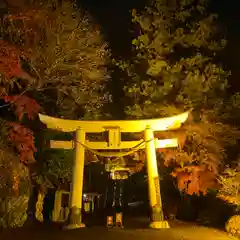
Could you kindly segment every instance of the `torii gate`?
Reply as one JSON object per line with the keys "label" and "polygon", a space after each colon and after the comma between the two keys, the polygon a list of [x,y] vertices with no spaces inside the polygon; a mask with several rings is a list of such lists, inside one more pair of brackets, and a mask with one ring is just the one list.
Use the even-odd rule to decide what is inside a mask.
{"label": "torii gate", "polygon": [[[109,121],[91,121],[69,120],[61,119],[39,114],[40,119],[48,128],[64,132],[76,132],[75,141],[50,141],[51,148],[75,149],[75,157],[74,161],[72,185],[70,196],[70,213],[67,228],[70,229],[83,227],[85,226],[82,222],[81,209],[82,211],[82,197],[85,148],[95,151],[100,150],[114,150],[131,149],[136,150],[145,148],[146,151],[149,193],[149,198],[151,213],[151,219],[150,228],[166,228],[170,226],[168,224],[164,219],[163,215],[158,171],[157,167],[156,148],[163,148],[178,147],[178,139],[158,139],[154,138],[154,132],[159,131],[174,130],[180,128],[183,123],[188,119],[189,111],[181,114],[166,118],[137,120]],[[99,133],[108,131],[108,142],[95,142],[86,140],[86,133]],[[121,141],[121,133],[138,133],[140,132],[144,132],[144,139],[137,141]],[[111,153],[107,152],[108,156],[116,156],[116,152]],[[122,151],[121,155],[125,155]]]}

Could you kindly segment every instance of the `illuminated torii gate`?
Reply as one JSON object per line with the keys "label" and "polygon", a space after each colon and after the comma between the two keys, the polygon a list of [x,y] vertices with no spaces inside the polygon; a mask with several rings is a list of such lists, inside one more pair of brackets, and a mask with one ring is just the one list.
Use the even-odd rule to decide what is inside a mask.
{"label": "illuminated torii gate", "polygon": [[[136,150],[145,148],[146,150],[149,195],[149,199],[151,211],[151,228],[166,228],[170,226],[168,224],[164,219],[163,215],[158,172],[156,154],[156,148],[161,148],[178,147],[178,139],[165,139],[161,140],[154,138],[154,131],[176,130],[188,119],[189,111],[181,114],[171,117],[155,119],[137,120],[109,121],[90,121],[68,120],[50,117],[45,115],[39,114],[40,119],[48,128],[57,130],[63,132],[74,132],[76,133],[74,141],[50,141],[51,148],[59,148],[68,149],[75,148],[75,157],[74,162],[70,204],[70,211],[68,224],[67,228],[72,229],[86,226],[82,222],[81,209],[82,211],[82,200],[83,180],[85,149],[90,149],[94,151],[101,150],[118,150],[129,149]],[[99,133],[108,131],[108,142],[95,142],[86,140],[86,133]],[[144,139],[137,141],[121,141],[121,133],[138,133],[140,132],[144,132]],[[111,153],[107,152],[108,156],[116,156],[116,152]],[[120,153],[124,156],[124,151]]]}

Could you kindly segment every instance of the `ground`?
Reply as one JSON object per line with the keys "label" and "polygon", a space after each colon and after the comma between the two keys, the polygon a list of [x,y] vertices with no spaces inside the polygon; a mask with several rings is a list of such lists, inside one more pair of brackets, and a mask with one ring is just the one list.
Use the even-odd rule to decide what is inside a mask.
{"label": "ground", "polygon": [[145,240],[153,240],[157,239],[170,240],[202,240],[206,239],[211,240],[236,240],[236,238],[229,236],[225,233],[219,230],[199,226],[195,226],[192,224],[187,224],[175,221],[170,222],[171,229],[152,230],[144,227],[145,223],[145,220],[141,220],[132,218],[134,219],[128,219],[125,223],[125,229],[107,229],[103,227],[88,227],[83,229],[71,230],[61,230],[59,226],[45,226],[41,225],[37,226],[29,226],[17,229],[5,230],[0,233],[0,239],[3,240],[20,239],[43,240],[77,240],[81,239],[96,240]]}

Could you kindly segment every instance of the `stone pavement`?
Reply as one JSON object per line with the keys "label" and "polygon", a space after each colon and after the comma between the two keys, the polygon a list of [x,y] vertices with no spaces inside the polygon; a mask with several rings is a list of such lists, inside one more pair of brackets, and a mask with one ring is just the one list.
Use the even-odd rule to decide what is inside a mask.
{"label": "stone pavement", "polygon": [[163,240],[229,240],[236,240],[236,238],[229,236],[225,233],[218,230],[193,225],[170,222],[171,228],[169,229],[154,230],[146,228],[134,228],[114,229],[107,229],[103,227],[92,227],[74,230],[61,230],[59,226],[43,226],[41,225],[33,227],[30,226],[16,229],[6,230],[0,233],[0,240],[14,240],[18,239],[33,240],[77,240],[81,239],[92,240],[156,240],[164,239]]}
{"label": "stone pavement", "polygon": [[213,229],[203,228],[199,227],[193,228],[175,228],[158,230],[142,229],[109,229],[99,228],[89,228],[74,230],[67,230],[67,231],[52,229],[28,229],[30,228],[15,229],[4,231],[0,234],[0,239],[3,240],[27,239],[36,240],[75,240],[81,239],[92,240],[144,240],[148,239],[151,240],[157,240],[161,239],[168,240],[219,240],[236,240],[236,238],[231,237],[224,233]]}

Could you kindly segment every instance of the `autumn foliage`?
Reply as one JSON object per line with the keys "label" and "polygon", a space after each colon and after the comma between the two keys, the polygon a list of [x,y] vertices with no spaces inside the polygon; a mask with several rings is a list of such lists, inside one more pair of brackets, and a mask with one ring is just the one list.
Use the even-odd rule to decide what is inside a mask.
{"label": "autumn foliage", "polygon": [[187,193],[191,195],[196,194],[202,193],[203,194],[207,194],[208,189],[214,187],[214,185],[216,185],[215,175],[211,172],[207,170],[196,165],[194,166],[190,166],[182,168],[177,168],[173,171],[171,175],[177,179],[178,185],[179,190],[180,190]]}
{"label": "autumn foliage", "polygon": [[[12,78],[21,78],[28,79],[30,78],[29,74],[22,69],[21,56],[25,56],[23,52],[17,48],[4,41],[0,40],[0,72],[5,80],[11,81]],[[25,164],[34,161],[34,152],[36,152],[36,149],[34,145],[34,137],[32,132],[28,129],[18,123],[9,123],[9,134],[8,138],[14,145],[16,149],[20,156],[20,161]],[[40,107],[35,100],[23,95],[10,96],[6,95],[5,96],[6,92],[2,92],[3,98],[10,106],[14,106],[16,115],[17,115],[19,121],[21,121],[26,114],[29,119],[33,119],[39,111]]]}
{"label": "autumn foliage", "polygon": [[[25,53],[18,48],[12,45],[5,41],[0,40],[0,74],[2,74],[3,80],[6,80],[2,82],[10,81],[14,78],[32,79],[29,74],[23,70],[22,65],[21,58],[27,57]],[[32,131],[26,128],[22,124],[12,122],[8,123],[9,127],[9,133],[8,140],[12,142],[20,156],[20,161],[26,164],[34,161],[34,153],[36,150],[34,143],[34,137]],[[5,89],[3,85],[2,97],[9,106],[13,106],[15,109],[15,113],[20,122],[26,114],[31,121],[36,116],[40,109],[40,107],[37,102],[33,99],[29,97],[24,95],[8,96]]]}
{"label": "autumn foliage", "polygon": [[[33,120],[39,112],[40,108],[39,104],[33,99],[27,96],[22,93],[17,95],[11,96],[11,87],[20,79],[27,80],[28,85],[34,82],[34,78],[23,68],[23,61],[29,61],[30,59],[25,47],[18,44],[18,45],[5,40],[0,40],[0,67],[1,93],[1,97],[8,105],[5,106],[13,107],[15,113],[17,117],[20,122],[24,119],[24,115],[28,117],[28,119]],[[20,123],[14,122],[8,122],[9,131],[8,136],[8,140],[12,143],[20,157],[20,161],[25,164],[27,164],[34,161],[34,153],[37,151],[35,147],[33,132]],[[13,24],[13,20],[27,20],[30,16],[26,12],[26,15],[20,14],[13,15],[15,14],[10,15],[6,18],[4,24],[9,23]]]}
{"label": "autumn foliage", "polygon": [[[25,164],[29,163],[34,162],[34,154],[37,150],[35,147],[33,132],[22,125],[18,123],[14,122],[10,122],[9,125],[9,133],[8,140],[12,142],[20,156],[20,161]],[[15,112],[17,116],[19,121],[23,120],[22,119],[25,114],[31,121],[35,118],[38,113],[40,109],[40,107],[37,102],[33,99],[26,96],[8,96],[4,97],[5,101],[10,103],[11,104],[15,107]]]}
{"label": "autumn foliage", "polygon": [[22,66],[21,57],[26,59],[27,55],[25,53],[18,48],[14,46],[3,40],[0,40],[0,72],[6,80],[11,80],[9,79],[16,78],[31,79],[30,75],[26,72],[23,70]]}
{"label": "autumn foliage", "polygon": [[20,158],[21,162],[26,163],[33,162],[34,160],[34,152],[36,152],[37,151],[34,144],[34,137],[32,131],[26,128],[22,125],[18,123],[9,123],[10,128],[9,133],[8,139],[15,145],[16,149],[20,155]]}
{"label": "autumn foliage", "polygon": [[22,120],[24,115],[28,115],[26,116],[31,120],[33,120],[38,113],[40,109],[40,107],[38,103],[33,99],[27,96],[22,95],[18,95],[16,96],[8,96],[4,97],[4,99],[5,101],[10,103],[11,104],[15,107],[15,113],[17,116],[19,121],[21,121]]}
{"label": "autumn foliage", "polygon": [[[10,122],[9,124],[8,122],[9,127],[9,131],[8,140],[12,142],[20,156],[20,161],[25,164],[29,163],[34,162],[34,154],[37,150],[35,147],[33,132],[22,125],[18,123],[14,122]],[[5,102],[10,102],[11,104],[15,106],[15,112],[20,122],[22,120],[24,115],[28,115],[26,116],[31,120],[33,120],[36,115],[38,114],[40,107],[35,100],[30,98],[26,96],[8,96],[4,97]]]}

